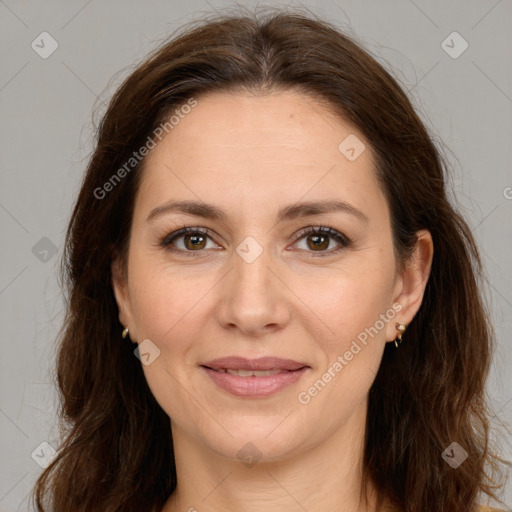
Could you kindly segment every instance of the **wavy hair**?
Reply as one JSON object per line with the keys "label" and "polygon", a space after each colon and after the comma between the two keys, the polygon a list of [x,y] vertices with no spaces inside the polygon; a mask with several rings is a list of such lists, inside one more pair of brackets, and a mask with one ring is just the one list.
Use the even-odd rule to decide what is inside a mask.
{"label": "wavy hair", "polygon": [[[405,263],[416,243],[416,232],[425,228],[432,234],[435,251],[422,305],[407,331],[399,351],[389,342],[369,396],[364,458],[364,479],[373,482],[380,495],[404,512],[456,512],[474,510],[479,492],[494,496],[498,459],[489,448],[490,415],[486,403],[485,386],[495,339],[483,297],[482,264],[470,228],[447,198],[447,165],[409,99],[393,77],[365,50],[331,23],[310,14],[279,10],[264,14],[230,13],[194,22],[162,44],[127,77],[112,98],[98,128],[95,145],[67,231],[61,278],[66,286],[66,318],[59,337],[56,378],[60,399],[61,442],[54,460],[40,475],[32,494],[39,512],[159,512],[177,484],[169,418],[152,395],[130,343],[122,342],[118,311],[111,284],[111,263],[116,257],[126,258],[134,201],[145,159],[141,159],[116,182],[111,179],[169,116],[189,100],[211,92],[246,92],[264,94],[271,91],[295,90],[315,97],[354,125],[371,145],[375,159],[375,171],[390,208],[395,251],[399,262]],[[440,455],[455,440],[470,456],[454,471]]]}

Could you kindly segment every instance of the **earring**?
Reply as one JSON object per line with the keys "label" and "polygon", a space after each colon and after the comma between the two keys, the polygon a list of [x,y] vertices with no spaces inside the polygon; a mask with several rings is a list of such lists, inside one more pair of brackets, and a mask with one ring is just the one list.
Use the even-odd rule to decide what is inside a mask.
{"label": "earring", "polygon": [[122,338],[125,339],[126,339],[127,336],[129,332],[129,328],[127,326],[122,332]]}
{"label": "earring", "polygon": [[[398,348],[398,346],[402,341],[402,336],[406,329],[406,325],[399,323],[397,323],[395,324],[396,328],[399,332],[396,339],[394,341],[396,348]],[[397,341],[398,339],[398,343]]]}

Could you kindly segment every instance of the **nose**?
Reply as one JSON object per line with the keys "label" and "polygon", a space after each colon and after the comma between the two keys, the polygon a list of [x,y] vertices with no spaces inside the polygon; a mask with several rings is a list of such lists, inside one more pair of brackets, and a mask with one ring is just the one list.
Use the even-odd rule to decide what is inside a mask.
{"label": "nose", "polygon": [[282,329],[288,324],[291,314],[291,305],[288,290],[274,269],[278,266],[272,259],[268,251],[264,250],[256,260],[250,262],[246,261],[236,253],[233,254],[233,267],[221,284],[219,303],[217,307],[217,314],[218,320],[224,329],[237,330],[246,335],[256,337],[268,334]]}

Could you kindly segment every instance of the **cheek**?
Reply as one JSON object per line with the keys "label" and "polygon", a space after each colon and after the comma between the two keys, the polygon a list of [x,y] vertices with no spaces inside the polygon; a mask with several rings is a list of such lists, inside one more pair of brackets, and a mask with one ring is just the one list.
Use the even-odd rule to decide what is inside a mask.
{"label": "cheek", "polygon": [[204,274],[204,280],[185,279],[177,272],[159,268],[158,264],[148,265],[149,258],[145,261],[134,261],[133,268],[130,279],[131,286],[130,293],[138,331],[140,336],[146,337],[162,343],[173,340],[173,344],[181,342],[181,336],[176,336],[176,332],[183,332],[183,325],[187,325],[190,330],[194,324],[189,321],[197,314],[202,298],[214,284],[209,282],[208,276]]}
{"label": "cheek", "polygon": [[180,423],[186,422],[188,418],[202,418],[204,413],[197,401],[189,399],[192,396],[200,397],[200,389],[196,389],[191,378],[196,370],[197,350],[195,343],[200,338],[203,324],[202,319],[206,302],[201,300],[212,286],[208,282],[201,280],[192,282],[174,273],[157,270],[157,266],[140,266],[131,273],[131,296],[139,340],[150,339],[160,351],[151,364],[142,366],[148,384],[155,398],[168,415]]}
{"label": "cheek", "polygon": [[379,367],[386,340],[386,326],[394,321],[395,313],[390,302],[394,275],[391,271],[394,265],[393,260],[376,259],[372,261],[368,260],[338,273],[317,281],[315,287],[301,286],[299,293],[304,302],[309,304],[323,325],[322,334],[314,337],[323,354],[319,365],[300,391],[304,393],[299,398],[300,404],[309,403],[312,407],[306,407],[310,412],[314,410],[321,414],[321,410],[328,404],[340,404],[336,412],[326,419],[326,425],[332,423],[332,427],[348,415],[363,400],[372,384]]}
{"label": "cheek", "polygon": [[[345,346],[362,333],[366,333],[370,328],[373,335],[371,338],[385,336],[381,314],[390,317],[393,277],[384,264],[375,262],[367,261],[359,267],[355,268],[346,268],[337,273],[333,272],[312,280],[302,278],[295,283],[294,289],[303,302],[308,305],[324,328],[322,338],[329,352],[343,350]],[[371,328],[377,323],[378,336]],[[363,334],[359,339],[365,339]]]}
{"label": "cheek", "polygon": [[[312,375],[306,380],[299,390],[298,401],[304,409],[304,421],[315,421],[322,417],[322,431],[329,432],[336,430],[340,424],[344,424],[359,407],[366,398],[379,368],[385,345],[385,327],[392,319],[394,312],[387,301],[388,295],[386,285],[376,291],[374,280],[369,283],[355,282],[349,280],[337,283],[326,298],[322,301],[317,300],[315,312],[329,328],[324,329],[324,335],[315,338],[322,353],[321,362]],[[330,414],[325,414],[326,409],[331,410]]]}

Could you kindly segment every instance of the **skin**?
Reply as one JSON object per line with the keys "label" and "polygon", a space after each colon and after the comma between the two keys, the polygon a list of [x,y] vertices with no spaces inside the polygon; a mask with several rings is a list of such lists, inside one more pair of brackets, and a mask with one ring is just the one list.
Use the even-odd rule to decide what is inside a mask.
{"label": "skin", "polygon": [[[171,511],[335,511],[375,511],[376,496],[370,484],[368,504],[361,500],[361,467],[368,393],[378,369],[386,343],[397,338],[396,321],[408,325],[419,309],[430,270],[433,252],[431,233],[421,230],[413,257],[402,267],[394,256],[388,204],[375,176],[370,145],[356,130],[315,98],[287,90],[264,95],[212,93],[198,98],[198,104],[148,155],[135,205],[126,272],[114,261],[113,282],[121,323],[129,328],[132,341],[150,339],[161,355],[143,369],[152,393],[171,419],[179,485],[162,510]],[[296,383],[267,398],[238,398],[217,387],[198,365],[229,354],[253,358],[270,355],[305,362],[311,367]],[[360,332],[373,325],[395,304],[402,309],[347,363],[306,405],[298,400],[298,394],[308,390],[349,348]],[[345,211],[298,217],[276,224],[277,210],[294,202],[341,200],[363,212],[367,222]],[[151,211],[171,200],[206,201],[227,212],[225,222],[172,211],[146,220]],[[345,248],[331,236],[320,249],[311,242],[312,235],[295,236],[306,226],[330,226],[353,241]],[[174,240],[175,252],[161,245],[161,239],[184,226],[210,228],[213,237],[200,240],[199,249],[185,236]],[[349,134],[355,134],[367,147],[355,161],[349,161],[337,148]],[[249,264],[235,250],[250,235],[261,246],[262,254]],[[250,467],[241,462],[237,454],[242,448],[260,459]]]}

